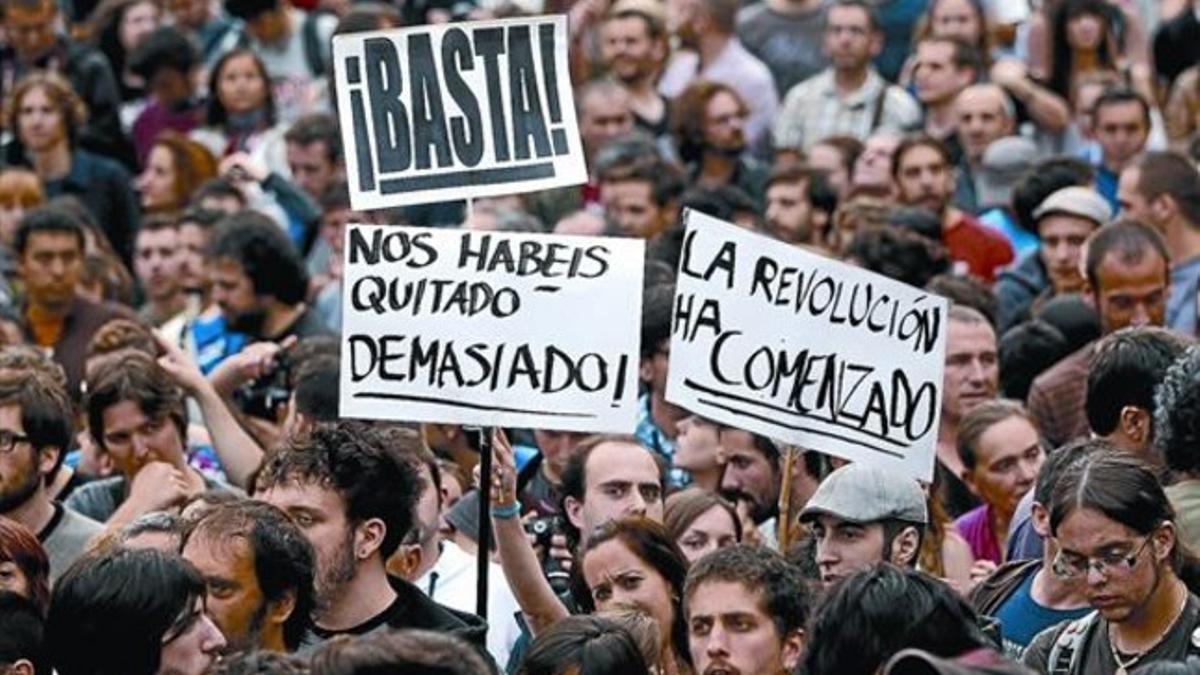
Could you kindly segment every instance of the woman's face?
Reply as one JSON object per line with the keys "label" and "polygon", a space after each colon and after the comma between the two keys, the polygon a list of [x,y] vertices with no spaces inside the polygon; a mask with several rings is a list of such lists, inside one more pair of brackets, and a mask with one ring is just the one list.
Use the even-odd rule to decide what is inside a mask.
{"label": "woman's face", "polygon": [[0,244],[11,246],[14,240],[17,224],[28,208],[32,208],[32,204],[17,196],[11,195],[7,198],[0,198]]}
{"label": "woman's face", "polygon": [[585,555],[582,565],[583,576],[598,612],[622,606],[630,606],[645,612],[657,621],[660,633],[660,646],[664,648],[670,644],[671,629],[675,618],[672,600],[673,592],[667,580],[652,567],[632,552],[624,543],[617,539],[611,539],[594,548]]}
{"label": "woman's face", "polygon": [[676,450],[673,460],[674,466],[689,471],[701,471],[718,468],[719,438],[717,426],[692,414],[678,423],[678,433],[676,441]]}
{"label": "woman's face", "polygon": [[172,153],[161,145],[156,145],[151,150],[147,158],[145,170],[137,177],[136,185],[143,209],[147,211],[154,211],[174,208],[177,202],[175,191],[176,175]]}
{"label": "woman's face", "polygon": [[982,37],[984,28],[979,21],[979,17],[969,0],[943,0],[935,5],[931,17],[930,26],[932,34],[936,37],[944,38],[948,37],[959,38],[973,45],[979,43]]}
{"label": "woman's face", "polygon": [[695,519],[680,536],[677,542],[689,565],[709,553],[738,543],[736,525],[728,511],[720,506],[713,506]]}
{"label": "woman's face", "polygon": [[1068,19],[1067,26],[1067,42],[1074,49],[1080,51],[1087,51],[1098,50],[1105,36],[1104,21],[1102,17],[1093,14],[1083,13]]}
{"label": "woman's face", "polygon": [[160,26],[160,13],[157,5],[151,2],[140,2],[127,8],[120,20],[118,31],[118,39],[127,54],[133,50],[144,36]]}
{"label": "woman's face", "polygon": [[218,78],[218,98],[228,113],[244,113],[258,109],[265,104],[267,93],[267,84],[260,74],[252,56],[245,54],[230,58],[224,65]]}
{"label": "woman's face", "polygon": [[10,560],[0,561],[0,591],[8,591],[13,592],[26,598],[32,598],[32,590],[30,586],[29,580],[25,574],[17,564]]}

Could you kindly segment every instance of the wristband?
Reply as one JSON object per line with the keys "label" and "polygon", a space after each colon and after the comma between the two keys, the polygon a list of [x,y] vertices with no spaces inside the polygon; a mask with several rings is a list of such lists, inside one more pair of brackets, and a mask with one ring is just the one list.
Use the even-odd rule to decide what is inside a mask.
{"label": "wristband", "polygon": [[521,503],[515,500],[513,503],[507,506],[493,507],[491,512],[493,518],[503,520],[513,519],[520,515],[521,508]]}

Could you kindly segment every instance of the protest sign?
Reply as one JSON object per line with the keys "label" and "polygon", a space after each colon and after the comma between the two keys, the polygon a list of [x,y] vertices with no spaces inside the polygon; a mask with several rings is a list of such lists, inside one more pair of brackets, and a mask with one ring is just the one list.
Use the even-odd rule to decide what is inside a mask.
{"label": "protest sign", "polygon": [[736,227],[694,211],[688,211],[672,323],[671,356],[666,399],[694,413],[791,444],[901,471],[928,482],[932,476],[940,412],[947,304],[944,299],[878,275]]}
{"label": "protest sign", "polygon": [[460,23],[340,35],[332,39],[335,84],[352,208],[362,210],[525,192],[583,183],[587,176],[577,125],[567,59],[568,34],[565,15]]}
{"label": "protest sign", "polygon": [[343,287],[343,330],[340,408],[342,417],[526,427],[591,432],[631,432],[635,428],[644,242],[640,240],[354,225],[346,229]]}

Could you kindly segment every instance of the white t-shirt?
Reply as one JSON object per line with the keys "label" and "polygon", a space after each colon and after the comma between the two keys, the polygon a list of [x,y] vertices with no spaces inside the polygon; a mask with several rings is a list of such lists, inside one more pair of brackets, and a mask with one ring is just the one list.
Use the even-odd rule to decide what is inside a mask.
{"label": "white t-shirt", "polygon": [[[450,541],[443,541],[441,555],[432,569],[413,583],[436,602],[462,612],[474,613],[476,609],[476,559]],[[516,617],[520,609],[508,585],[501,566],[489,562],[487,649],[501,669],[506,666],[513,648],[522,633]]]}

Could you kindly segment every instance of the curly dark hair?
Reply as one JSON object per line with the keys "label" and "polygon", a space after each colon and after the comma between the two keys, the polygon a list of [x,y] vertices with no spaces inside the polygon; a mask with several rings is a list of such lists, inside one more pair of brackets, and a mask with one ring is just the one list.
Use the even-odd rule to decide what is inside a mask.
{"label": "curly dark hair", "polygon": [[742,584],[748,592],[760,592],[764,610],[774,622],[780,637],[806,626],[811,610],[812,600],[809,588],[799,567],[792,564],[781,554],[765,547],[740,544],[715,551],[697,560],[688,573],[684,586],[684,598],[689,601],[698,587],[709,581],[736,582]]}
{"label": "curly dark hair", "polygon": [[1200,454],[1195,451],[1200,445],[1200,346],[1192,346],[1168,369],[1155,394],[1155,445],[1165,458],[1167,465],[1173,470],[1186,473],[1200,471]]}
{"label": "curly dark hair", "polygon": [[950,260],[945,247],[911,231],[891,226],[869,226],[859,230],[844,257],[855,261],[862,267],[918,288],[923,288],[935,276],[949,270]]}
{"label": "curly dark hair", "polygon": [[369,424],[352,421],[340,421],[316,427],[311,433],[287,440],[267,457],[254,483],[255,493],[283,485],[316,485],[336,492],[344,500],[347,520],[354,526],[370,519],[379,519],[385,524],[385,532],[380,549],[381,556],[385,559],[391,556],[413,524],[415,507],[419,491],[419,479],[415,468]]}
{"label": "curly dark hair", "polygon": [[255,293],[274,297],[281,302],[290,305],[302,302],[305,298],[308,286],[308,274],[302,257],[281,229],[268,217],[252,210],[243,210],[221,221],[210,245],[211,260],[226,258],[239,264],[252,283]]}

